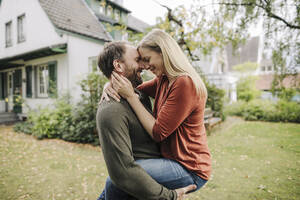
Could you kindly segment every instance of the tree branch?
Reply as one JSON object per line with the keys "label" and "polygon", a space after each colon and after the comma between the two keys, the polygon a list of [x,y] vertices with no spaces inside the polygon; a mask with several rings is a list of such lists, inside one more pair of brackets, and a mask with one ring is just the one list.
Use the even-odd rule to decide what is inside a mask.
{"label": "tree branch", "polygon": [[294,29],[300,29],[300,26],[292,24],[286,21],[286,20],[279,16],[271,12],[270,5],[268,1],[264,0],[266,4],[267,5],[262,5],[254,3],[218,3],[219,5],[232,6],[255,6],[260,8],[265,11],[268,17],[276,19],[282,22],[288,27]]}
{"label": "tree branch", "polygon": [[154,0],[156,3],[163,7],[167,9],[168,12],[167,17],[169,21],[173,21],[174,22],[179,26],[181,27],[183,31],[181,32],[179,41],[177,41],[178,43],[181,47],[185,45],[186,49],[188,52],[188,54],[193,61],[200,61],[199,57],[193,54],[185,39],[184,40],[185,32],[182,21],[175,18],[172,13],[172,9],[167,6],[160,3],[155,0]]}

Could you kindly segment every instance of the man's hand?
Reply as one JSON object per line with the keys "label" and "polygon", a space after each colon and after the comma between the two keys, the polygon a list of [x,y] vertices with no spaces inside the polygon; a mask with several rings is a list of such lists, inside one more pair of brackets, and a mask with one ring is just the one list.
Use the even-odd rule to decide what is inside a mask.
{"label": "man's hand", "polygon": [[181,188],[175,190],[177,194],[177,200],[182,200],[187,196],[186,193],[190,191],[194,190],[198,187],[195,185],[191,185]]}

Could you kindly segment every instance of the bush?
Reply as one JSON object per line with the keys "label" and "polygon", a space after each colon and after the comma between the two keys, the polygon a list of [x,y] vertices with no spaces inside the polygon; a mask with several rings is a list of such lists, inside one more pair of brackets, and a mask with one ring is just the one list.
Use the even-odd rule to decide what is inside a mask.
{"label": "bush", "polygon": [[281,121],[288,122],[296,122],[300,123],[300,104],[299,104],[295,102],[289,102],[281,100],[277,103],[276,108],[280,114],[281,120]]}
{"label": "bush", "polygon": [[13,128],[15,132],[22,132],[26,134],[30,134],[28,135],[32,134],[32,128],[33,124],[30,122],[26,121],[24,122],[19,122],[15,124]]}
{"label": "bush", "polygon": [[256,80],[258,78],[251,76],[247,77],[244,77],[239,80],[237,84],[237,96],[238,100],[243,100],[247,102],[251,101],[251,100],[255,99],[260,96],[260,92],[257,88],[256,90],[256,84],[255,86]]}
{"label": "bush", "polygon": [[211,108],[211,110],[215,111],[217,117],[221,117],[223,121],[225,118],[225,116],[223,112],[224,98],[225,93],[224,90],[218,88],[214,85],[208,84],[206,81],[207,92],[208,94],[207,101],[206,105]]}
{"label": "bush", "polygon": [[224,110],[225,115],[232,115],[239,116],[243,116],[243,112],[247,103],[243,101],[237,101],[237,102],[227,105]]}
{"label": "bush", "polygon": [[68,133],[72,126],[72,109],[73,107],[70,101],[68,96],[64,96],[64,97],[57,99],[54,104],[53,108],[49,107],[45,107],[36,112],[31,111],[28,115],[28,122],[33,124],[31,130],[33,135],[39,139],[48,138],[62,138],[64,134]]}
{"label": "bush", "polygon": [[98,145],[99,141],[96,126],[96,114],[98,105],[104,85],[107,80],[97,72],[89,73],[88,76],[79,83],[83,92],[81,96],[81,101],[75,105],[71,104],[71,97],[68,95],[64,95],[56,100],[53,105],[42,108],[37,111],[30,111],[28,114],[28,120],[24,123],[16,124],[14,128],[17,132],[23,132],[34,135],[39,139],[48,138],[56,138],[79,143],[90,143]]}
{"label": "bush", "polygon": [[99,145],[99,140],[97,131],[96,126],[96,112],[97,110],[90,104],[83,101],[78,103],[72,114],[72,126],[71,126],[69,131],[64,133],[63,132],[62,139],[63,139],[67,141],[81,143],[90,143],[95,145]]}
{"label": "bush", "polygon": [[239,101],[230,105],[225,108],[225,113],[229,115],[242,116],[246,120],[256,120],[276,122],[293,122],[300,123],[300,104],[293,102],[281,101],[275,102],[264,100],[254,100],[247,103]]}

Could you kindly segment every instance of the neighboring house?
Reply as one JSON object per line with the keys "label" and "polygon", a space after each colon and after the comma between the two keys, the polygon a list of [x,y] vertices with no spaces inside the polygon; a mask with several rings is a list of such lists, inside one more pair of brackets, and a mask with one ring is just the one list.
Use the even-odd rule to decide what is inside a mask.
{"label": "neighboring house", "polygon": [[[239,45],[235,52],[232,47],[233,46],[228,45],[223,52],[219,49],[214,49],[211,55],[206,57],[199,62],[196,63],[196,65],[200,66],[201,70],[209,82],[217,87],[225,90],[226,97],[231,103],[237,100],[236,84],[239,78],[245,75],[234,70],[233,66],[247,62],[260,63],[262,58],[263,43],[259,36],[251,38],[244,44]],[[256,74],[257,70],[253,73]]]}
{"label": "neighboring house", "polygon": [[[15,101],[17,96],[22,97],[30,108],[35,109],[39,105],[46,105],[52,102],[56,91],[60,93],[69,91],[74,98],[79,98],[81,91],[77,83],[83,76],[91,70],[92,65],[97,64],[90,59],[95,58],[99,53],[103,47],[104,43],[112,40],[111,36],[107,33],[104,27],[83,0],[66,0],[62,1],[50,0],[2,0],[0,8],[0,30],[2,31],[0,43],[0,113],[13,111]],[[26,107],[23,107],[23,113],[27,112]]]}
{"label": "neighboring house", "polygon": [[[204,74],[209,82],[215,85],[219,88],[224,89],[227,97],[231,103],[237,100],[236,84],[238,80],[246,76],[253,75],[258,77],[256,84],[257,89],[261,90],[262,93],[261,98],[264,99],[276,100],[277,98],[272,95],[271,91],[272,83],[274,76],[275,71],[274,70],[272,60],[263,58],[263,42],[262,37],[252,37],[244,44],[239,45],[235,52],[232,47],[233,46],[228,45],[223,52],[218,49],[213,50],[211,56],[207,57],[196,63],[197,66],[200,66],[201,70]],[[283,85],[287,88],[295,87],[300,88],[300,74],[298,69],[298,76],[289,76],[283,80]],[[258,64],[257,70],[250,72],[239,72],[234,70],[234,66],[242,64],[247,62],[256,63]],[[294,97],[296,101],[300,101],[299,94]]]}
{"label": "neighboring house", "polygon": [[151,27],[146,23],[138,19],[131,15],[131,11],[123,7],[123,1],[121,0],[85,0],[86,2],[93,11],[97,17],[99,21],[105,25],[109,31],[112,37],[116,40],[127,40],[128,36],[127,32],[126,34],[125,34],[115,29],[110,30],[109,26],[123,26],[128,30],[134,32],[132,33],[144,32],[146,28],[147,28]]}
{"label": "neighboring house", "polygon": [[[262,93],[261,96],[262,99],[266,99],[276,101],[278,98],[272,94],[271,90],[272,88],[272,83],[274,79],[274,73],[264,73],[266,74],[262,74],[258,75],[258,79],[256,82],[256,86],[261,92]],[[300,74],[299,72],[296,76],[290,75],[284,78],[282,82],[282,86],[285,88],[300,88]],[[294,101],[296,101],[300,102],[300,95],[298,94],[297,94],[291,99]]]}

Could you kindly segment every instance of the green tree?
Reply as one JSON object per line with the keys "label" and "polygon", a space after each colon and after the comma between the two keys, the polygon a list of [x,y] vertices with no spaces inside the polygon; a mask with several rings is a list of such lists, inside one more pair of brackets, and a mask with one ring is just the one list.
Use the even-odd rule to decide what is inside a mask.
{"label": "green tree", "polygon": [[167,15],[163,18],[157,18],[157,27],[164,29],[176,38],[179,43],[193,61],[201,60],[199,55],[207,55],[215,48],[223,49],[227,44],[232,44],[234,48],[249,37],[249,32],[252,27],[262,22],[262,28],[264,36],[265,55],[271,57],[275,71],[274,87],[281,91],[284,78],[291,75],[295,76],[300,65],[300,1],[296,0],[209,0],[207,1],[195,1],[190,8],[178,7],[173,10],[163,5],[168,11]]}
{"label": "green tree", "polygon": [[238,81],[237,86],[237,96],[238,100],[243,100],[247,102],[248,102],[260,96],[260,92],[257,88],[256,90],[256,82],[257,78],[253,76],[249,76],[247,77],[243,77]]}

